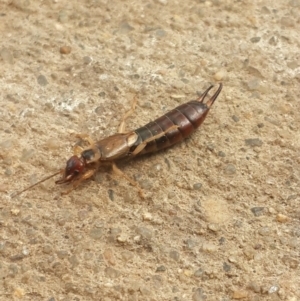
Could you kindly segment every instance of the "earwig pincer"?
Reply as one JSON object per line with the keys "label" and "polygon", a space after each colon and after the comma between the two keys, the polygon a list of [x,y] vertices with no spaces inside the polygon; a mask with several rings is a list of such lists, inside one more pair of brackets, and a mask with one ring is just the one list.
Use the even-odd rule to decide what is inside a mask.
{"label": "earwig pincer", "polygon": [[211,86],[197,99],[181,105],[157,119],[131,132],[125,132],[125,121],[134,110],[136,104],[135,100],[130,111],[125,114],[119,128],[119,133],[113,135],[94,143],[91,138],[83,136],[83,139],[88,141],[90,146],[78,155],[74,155],[67,161],[65,169],[59,171],[15,194],[14,196],[18,195],[25,191],[62,172],[62,178],[54,182],[57,184],[72,183],[72,188],[62,194],[66,194],[73,190],[83,181],[93,176],[100,166],[106,164],[110,164],[117,173],[123,176],[135,186],[136,182],[127,177],[122,171],[117,168],[116,162],[125,158],[132,158],[136,156],[161,150],[171,146],[181,141],[191,134],[202,124],[215,100],[216,100],[222,89],[222,84],[220,84],[217,90],[207,102],[204,101],[213,86]]}

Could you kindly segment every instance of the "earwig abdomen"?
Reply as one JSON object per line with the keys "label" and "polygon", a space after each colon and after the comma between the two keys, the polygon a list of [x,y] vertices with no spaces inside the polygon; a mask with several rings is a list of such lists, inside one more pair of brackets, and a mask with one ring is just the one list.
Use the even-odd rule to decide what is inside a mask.
{"label": "earwig abdomen", "polygon": [[[161,133],[166,133],[159,138],[147,143],[146,147],[138,154],[149,153],[163,149],[183,140],[185,138],[194,132],[203,122],[210,108],[222,89],[222,85],[220,84],[219,88],[207,103],[203,102],[207,94],[212,87],[208,88],[198,100],[194,100],[181,105],[152,122],[134,131],[139,137],[130,151],[134,151],[134,149],[144,141],[149,140],[151,137],[159,135]],[[171,126],[174,128],[170,130]],[[173,126],[179,126],[176,128]]]}
{"label": "earwig abdomen", "polygon": [[[195,131],[200,125],[204,119],[208,111],[208,107],[204,104],[196,101],[191,101],[191,102],[181,105],[166,114],[142,127],[134,131],[138,134],[139,138],[136,144],[137,145],[148,139],[153,136],[157,135],[163,132],[167,132],[165,135],[153,141],[149,142],[142,152],[143,154],[152,152],[160,150],[171,146],[176,143],[181,141]],[[179,126],[178,128],[168,132],[168,129],[175,125]]]}

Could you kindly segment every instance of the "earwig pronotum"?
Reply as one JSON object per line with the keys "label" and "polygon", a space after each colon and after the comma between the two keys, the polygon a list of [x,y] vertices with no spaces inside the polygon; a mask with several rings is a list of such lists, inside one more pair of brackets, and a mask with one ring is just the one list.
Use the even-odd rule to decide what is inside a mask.
{"label": "earwig pronotum", "polygon": [[202,123],[206,117],[209,110],[220,93],[222,89],[222,83],[212,97],[205,104],[204,101],[209,91],[214,87],[211,86],[196,100],[191,101],[181,105],[157,119],[134,131],[125,133],[125,121],[134,110],[136,103],[135,98],[130,111],[125,114],[120,125],[118,133],[94,143],[91,138],[78,135],[90,143],[90,147],[84,150],[78,155],[74,155],[67,161],[65,169],[60,170],[36,183],[15,194],[16,196],[29,189],[51,178],[60,173],[63,174],[62,178],[56,181],[55,184],[73,183],[72,188],[62,194],[67,194],[78,186],[83,181],[93,176],[100,166],[109,163],[118,174],[123,176],[134,185],[138,184],[120,171],[117,167],[115,162],[121,159],[134,157],[142,154],[151,153],[168,147],[176,143],[181,141],[195,131]]}

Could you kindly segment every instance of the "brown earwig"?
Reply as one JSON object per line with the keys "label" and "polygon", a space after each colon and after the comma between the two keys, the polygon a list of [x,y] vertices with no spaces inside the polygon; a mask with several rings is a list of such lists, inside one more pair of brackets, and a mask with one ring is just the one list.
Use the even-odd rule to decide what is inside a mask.
{"label": "brown earwig", "polygon": [[157,119],[134,131],[124,133],[125,119],[133,112],[135,103],[132,108],[124,117],[119,129],[119,133],[103,139],[95,143],[89,138],[84,139],[89,142],[91,146],[81,152],[79,156],[74,155],[67,161],[65,169],[59,171],[15,194],[14,197],[60,173],[63,173],[62,178],[56,181],[55,184],[73,183],[73,187],[63,194],[68,193],[74,189],[83,181],[93,176],[100,166],[108,162],[117,173],[127,178],[133,185],[137,185],[135,182],[125,175],[116,167],[115,162],[121,159],[127,158],[131,158],[136,156],[161,150],[181,141],[192,133],[202,124],[215,100],[216,100],[222,89],[222,83],[213,95],[205,104],[204,101],[207,95],[214,86],[211,86],[196,100],[191,101],[181,105]]}

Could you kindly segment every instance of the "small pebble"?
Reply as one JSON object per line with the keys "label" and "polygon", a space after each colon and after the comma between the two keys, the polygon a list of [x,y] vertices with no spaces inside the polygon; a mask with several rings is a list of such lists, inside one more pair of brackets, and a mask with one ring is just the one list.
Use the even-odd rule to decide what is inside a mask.
{"label": "small pebble", "polygon": [[168,198],[171,199],[175,197],[176,195],[177,194],[173,191],[172,191],[168,193]]}
{"label": "small pebble", "polygon": [[137,73],[133,73],[135,74],[131,74],[130,77],[131,79],[136,80],[140,79],[140,75]]}
{"label": "small pebble", "polygon": [[122,259],[126,262],[132,259],[133,259],[134,255],[132,252],[126,250],[121,253]]}
{"label": "small pebble", "polygon": [[274,125],[279,126],[281,125],[279,120],[277,119],[266,116],[265,115],[264,120]]}
{"label": "small pebble", "polygon": [[258,231],[258,233],[262,236],[269,236],[271,231],[269,227],[265,226],[266,227],[261,227]]}
{"label": "small pebble", "polygon": [[123,21],[119,24],[119,28],[118,32],[122,34],[126,34],[132,31],[133,29],[134,31],[134,27],[132,27],[127,21]]}
{"label": "small pebble", "polygon": [[248,260],[252,260],[253,259],[255,254],[254,255],[254,250],[251,248],[245,248],[243,251],[244,255],[246,256]]}
{"label": "small pebble", "polygon": [[284,255],[282,258],[283,263],[293,269],[297,269],[299,265],[299,261],[297,259],[293,258],[288,255]]}
{"label": "small pebble", "polygon": [[261,39],[261,37],[254,37],[249,40],[253,43],[258,43]]}
{"label": "small pebble", "polygon": [[258,244],[256,244],[252,247],[256,250],[258,250],[262,249],[262,244],[257,243]]}
{"label": "small pebble", "polygon": [[161,171],[162,167],[162,165],[160,164],[156,164],[153,166],[153,170],[157,172]]}
{"label": "small pebble", "polygon": [[201,277],[204,273],[204,271],[200,268],[194,272],[194,276],[197,277]]}
{"label": "small pebble", "polygon": [[60,53],[63,54],[70,54],[72,50],[73,49],[69,46],[64,46],[60,47]]}
{"label": "small pebble", "polygon": [[231,164],[228,164],[224,169],[224,173],[227,175],[232,175],[236,173],[236,169],[235,165]]}
{"label": "small pebble", "polygon": [[152,188],[153,184],[151,180],[147,179],[140,181],[139,182],[139,183],[142,189],[146,190],[150,190]]}
{"label": "small pebble", "polygon": [[84,56],[83,59],[83,63],[87,65],[91,63],[93,61],[92,57],[88,56]]}
{"label": "small pebble", "polygon": [[48,245],[44,245],[43,250],[44,253],[47,254],[48,254],[52,253],[53,249],[51,245],[47,244]]}
{"label": "small pebble", "polygon": [[115,260],[113,252],[111,249],[105,249],[103,253],[103,256],[107,262],[111,265],[115,265],[116,264],[116,260]]}
{"label": "small pebble", "polygon": [[179,94],[171,94],[170,97],[174,99],[182,99],[186,97],[185,95]]}
{"label": "small pebble", "polygon": [[231,264],[230,266],[227,262],[224,262],[223,265],[223,270],[226,272],[230,272],[231,268]]}
{"label": "small pebble", "polygon": [[171,258],[176,261],[179,261],[180,257],[179,251],[178,253],[176,250],[171,250],[169,254],[170,258]]}
{"label": "small pebble", "polygon": [[125,243],[128,239],[128,238],[125,234],[121,234],[117,237],[117,241],[120,243]]}
{"label": "small pebble", "polygon": [[144,296],[149,296],[153,293],[152,292],[151,288],[143,287],[145,286],[140,286],[139,289],[140,293]]}
{"label": "small pebble", "polygon": [[103,230],[100,228],[94,227],[96,228],[91,229],[89,234],[91,238],[95,239],[96,240],[100,240],[102,238],[103,234]]}
{"label": "small pebble", "polygon": [[293,70],[299,67],[300,63],[300,62],[297,61],[297,60],[293,60],[289,62],[287,62],[287,66],[291,69]]}
{"label": "small pebble", "polygon": [[63,259],[67,257],[68,256],[68,252],[64,250],[61,250],[56,252],[57,256],[59,259]]}
{"label": "small pebble", "polygon": [[0,143],[0,148],[4,149],[8,149],[12,147],[13,145],[13,141],[9,139],[10,140],[5,140],[1,142]]}
{"label": "small pebble", "polygon": [[[99,105],[101,106],[96,107],[95,112],[97,115],[102,115],[103,113],[104,111],[105,113],[105,109],[104,105]],[[101,92],[102,93],[101,91],[98,95],[98,96],[102,97],[105,97],[105,93],[103,91],[104,95],[102,96]]]}
{"label": "small pebble", "polygon": [[250,64],[246,69],[248,73],[255,77],[260,78],[264,78],[260,71],[256,68],[254,66],[250,66]]}
{"label": "small pebble", "polygon": [[19,287],[15,289],[12,294],[13,296],[14,297],[15,297],[19,299],[23,299],[23,298],[26,294],[25,290],[22,288]]}
{"label": "small pebble", "polygon": [[185,242],[186,248],[191,250],[192,249],[197,246],[197,242],[195,240],[191,239],[187,239]]}
{"label": "small pebble", "polygon": [[288,216],[287,216],[283,214],[279,214],[281,213],[277,214],[276,219],[277,221],[281,223],[285,223],[289,220]]}
{"label": "small pebble", "polygon": [[294,27],[294,20],[290,17],[282,17],[281,20],[281,24],[286,27]]}
{"label": "small pebble", "polygon": [[156,0],[156,2],[160,3],[158,4],[167,5],[168,4],[168,0]]}
{"label": "small pebble", "polygon": [[166,31],[162,29],[159,29],[155,31],[155,33],[158,38],[162,38],[167,36],[167,32]]}
{"label": "small pebble", "polygon": [[192,301],[203,301],[207,300],[207,296],[204,294],[202,289],[201,288],[197,288],[192,296]]}
{"label": "small pebble", "polygon": [[58,21],[61,23],[65,23],[68,22],[69,19],[66,11],[65,10],[61,10],[59,13],[58,17]]}
{"label": "small pebble", "polygon": [[[102,92],[99,92],[98,96],[104,98],[105,98],[106,94],[104,91],[100,91]],[[101,113],[102,115],[102,112],[99,112],[98,108],[100,107],[97,108],[97,113],[100,114]]]}
{"label": "small pebble", "polygon": [[24,259],[25,255],[24,257],[24,254],[17,254],[10,257],[11,262],[12,261],[18,261]]}
{"label": "small pebble", "polygon": [[260,293],[261,289],[261,288],[258,284],[254,282],[250,282],[248,286],[248,288],[256,293]]}
{"label": "small pebble", "polygon": [[269,294],[277,293],[279,291],[279,287],[277,286],[271,286],[268,291],[268,295]]}
{"label": "small pebble", "polygon": [[223,80],[226,75],[226,71],[225,70],[221,70],[219,71],[214,74],[214,78],[216,81],[220,81]]}
{"label": "small pebble", "polygon": [[18,209],[11,209],[11,214],[15,216],[17,216],[20,212],[20,210]]}
{"label": "small pebble", "polygon": [[219,244],[222,245],[223,245],[227,242],[226,241],[225,237],[221,237],[219,240]]}
{"label": "small pebble", "polygon": [[42,86],[46,86],[48,83],[48,82],[45,76],[43,75],[39,75],[37,78],[37,80],[38,84]]}
{"label": "small pebble", "polygon": [[18,273],[19,269],[18,265],[14,264],[10,264],[9,267],[9,274],[11,277],[15,277]]}
{"label": "small pebble", "polygon": [[218,247],[217,249],[217,246],[211,243],[210,243],[206,242],[208,243],[203,243],[202,248],[203,251],[206,252],[211,253],[217,251]]}
{"label": "small pebble", "polygon": [[193,189],[196,190],[200,190],[202,186],[202,184],[200,183],[196,183],[193,185]]}
{"label": "small pebble", "polygon": [[153,231],[152,230],[145,227],[137,227],[136,229],[136,233],[140,235],[144,238],[148,240],[149,240],[153,237],[152,236]]}
{"label": "small pebble", "polygon": [[153,219],[153,217],[151,213],[147,212],[145,212],[144,214],[143,212],[142,218],[143,216],[143,220],[148,221],[154,220]]}
{"label": "small pebble", "polygon": [[156,272],[165,272],[166,271],[166,267],[162,265],[158,267],[157,266]]}
{"label": "small pebble", "polygon": [[104,271],[106,276],[110,278],[118,278],[120,276],[120,272],[117,270],[111,267],[106,267]]}
{"label": "small pebble", "polygon": [[260,147],[264,144],[263,143],[259,138],[248,138],[250,139],[245,139],[245,143],[247,146],[256,147]]}
{"label": "small pebble", "polygon": [[272,207],[269,207],[268,210],[269,213],[272,214],[276,214],[277,211]]}
{"label": "small pebble", "polygon": [[260,216],[264,215],[265,211],[265,207],[255,207],[251,208],[252,213],[257,217]]}
{"label": "small pebble", "polygon": [[234,292],[233,290],[232,298],[235,299],[243,299],[248,297],[248,292],[244,290],[235,290]]}
{"label": "small pebble", "polygon": [[75,255],[73,255],[69,257],[68,260],[72,266],[73,268],[79,265],[80,262],[77,256]]}
{"label": "small pebble", "polygon": [[235,115],[233,115],[232,118],[234,122],[238,122],[240,120],[239,117],[238,117]]}
{"label": "small pebble", "polygon": [[218,154],[219,157],[225,157],[226,156],[225,152],[221,151],[219,151]]}
{"label": "small pebble", "polygon": [[235,263],[237,263],[237,259],[235,257],[231,256],[228,258],[228,260],[229,262],[237,264]]}
{"label": "small pebble", "polygon": [[207,228],[212,231],[215,232],[221,231],[220,230],[220,226],[219,225],[214,223],[215,224],[208,224]]}
{"label": "small pebble", "polygon": [[114,201],[115,197],[114,199],[115,192],[114,194],[114,190],[110,189],[108,189],[108,195],[110,200],[113,201]]}
{"label": "small pebble", "polygon": [[270,38],[268,43],[273,46],[276,46],[278,42],[278,38],[275,36],[274,36]]}

